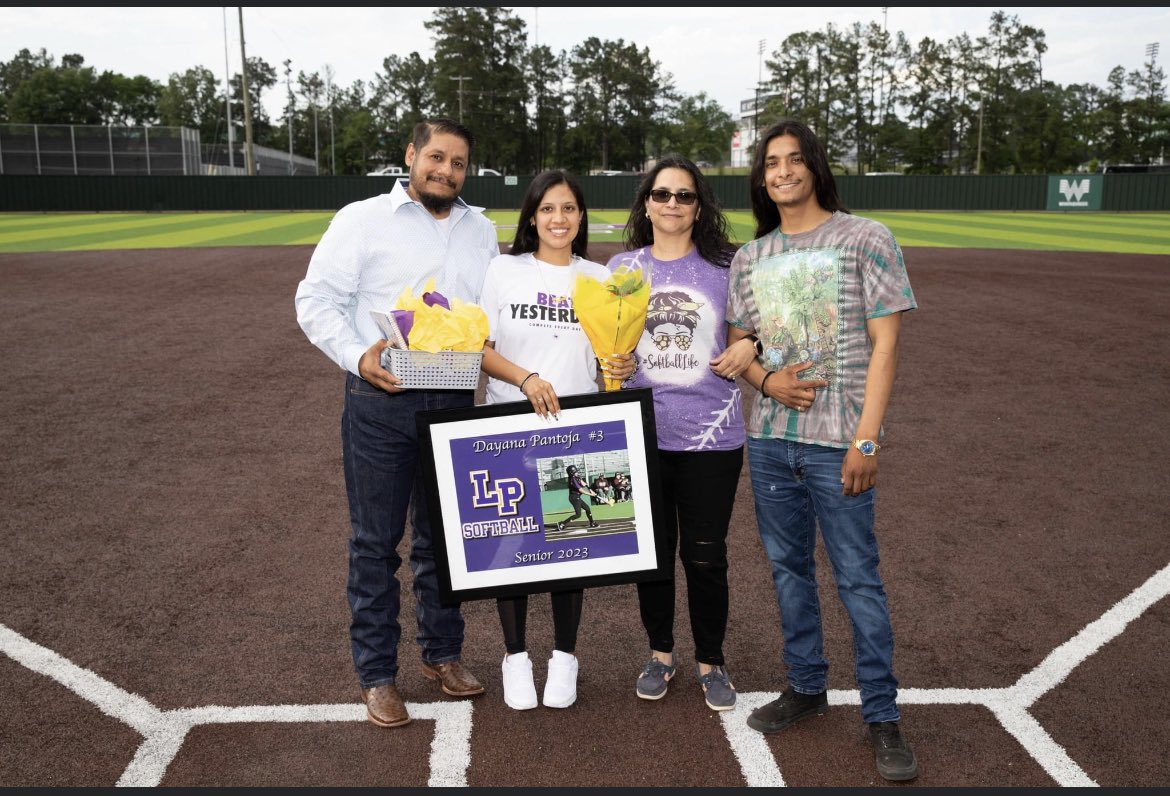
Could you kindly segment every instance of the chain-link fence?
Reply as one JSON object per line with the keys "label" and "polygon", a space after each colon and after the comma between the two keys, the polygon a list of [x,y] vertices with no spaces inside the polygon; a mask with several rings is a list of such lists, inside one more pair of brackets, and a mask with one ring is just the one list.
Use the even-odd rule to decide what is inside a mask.
{"label": "chain-link fence", "polygon": [[11,124],[0,126],[0,175],[198,175],[203,173],[200,157],[199,131],[182,127]]}

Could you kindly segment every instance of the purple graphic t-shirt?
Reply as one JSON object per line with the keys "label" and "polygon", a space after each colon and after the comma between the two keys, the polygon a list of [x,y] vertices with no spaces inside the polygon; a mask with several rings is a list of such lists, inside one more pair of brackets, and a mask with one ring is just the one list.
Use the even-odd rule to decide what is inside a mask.
{"label": "purple graphic t-shirt", "polygon": [[624,386],[632,388],[653,388],[658,448],[671,451],[731,450],[744,445],[745,435],[741,409],[741,394],[734,380],[722,379],[711,370],[709,362],[726,348],[726,316],[729,270],[712,265],[695,251],[677,260],[662,261],[652,258],[649,247],[615,255],[607,264],[612,271],[622,264],[640,263],[650,276],[651,294],[645,328],[634,352],[638,359],[638,371]]}

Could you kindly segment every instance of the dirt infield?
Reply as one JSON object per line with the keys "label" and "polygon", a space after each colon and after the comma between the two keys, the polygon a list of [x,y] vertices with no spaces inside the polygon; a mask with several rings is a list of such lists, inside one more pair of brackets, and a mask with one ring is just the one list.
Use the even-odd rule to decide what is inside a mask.
{"label": "dirt infield", "polygon": [[[579,646],[579,704],[568,710],[511,711],[502,703],[498,668],[504,649],[493,603],[468,602],[465,661],[489,689],[470,704],[447,699],[418,672],[409,595],[404,605],[401,688],[418,720],[399,730],[381,730],[366,723],[349,657],[345,598],[347,519],[340,453],[341,372],[300,333],[291,301],[311,247],[0,255],[2,554],[0,558],[0,786],[688,786],[878,786],[858,710],[848,625],[821,561],[832,711],[767,739],[743,727],[749,708],[784,686],[778,614],[745,475],[738,494],[730,546],[733,592],[726,654],[741,705],[719,717],[702,703],[682,602],[676,622],[680,673],[665,700],[635,699],[633,681],[647,652],[632,585],[588,592]],[[894,625],[904,727],[920,757],[919,787],[1068,785],[1153,786],[1170,782],[1170,600],[1170,503],[1165,482],[1170,374],[1170,256],[906,249],[907,264],[921,309],[908,316],[879,484],[879,539]],[[534,598],[528,634],[540,684],[553,635],[546,598]]]}

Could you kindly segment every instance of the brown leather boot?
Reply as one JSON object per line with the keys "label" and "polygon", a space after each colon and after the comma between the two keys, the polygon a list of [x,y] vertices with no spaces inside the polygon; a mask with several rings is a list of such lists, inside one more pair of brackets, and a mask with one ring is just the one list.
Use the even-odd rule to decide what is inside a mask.
{"label": "brown leather boot", "polygon": [[485,689],[471,673],[463,667],[459,660],[438,664],[433,664],[425,662],[421,664],[422,673],[429,679],[439,681],[443,692],[448,695],[456,697],[468,697],[483,694]]}
{"label": "brown leather boot", "polygon": [[378,726],[388,728],[399,727],[407,724],[411,721],[402,698],[394,684],[389,684],[361,690],[362,696],[367,708],[369,721]]}

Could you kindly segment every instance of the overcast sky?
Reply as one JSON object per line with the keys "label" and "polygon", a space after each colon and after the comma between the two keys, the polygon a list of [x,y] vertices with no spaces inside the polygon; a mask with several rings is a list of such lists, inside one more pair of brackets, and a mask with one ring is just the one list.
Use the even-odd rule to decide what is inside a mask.
{"label": "overcast sky", "polygon": [[[556,51],[569,50],[590,36],[637,43],[673,75],[677,88],[690,95],[705,92],[738,119],[739,101],[751,97],[760,73],[759,40],[764,39],[767,53],[794,32],[822,30],[829,21],[843,29],[855,22],[883,22],[883,7],[808,8],[783,6],[776,8],[511,7],[527,25],[530,43],[546,44]],[[67,53],[78,53],[99,72],[107,70],[131,76],[141,74],[164,83],[169,75],[201,64],[223,79],[225,71],[238,72],[241,59],[239,17],[236,7],[83,7],[14,7],[4,12],[0,33],[0,60],[9,61],[23,48],[44,49],[58,60]],[[244,39],[248,57],[261,57],[276,69],[283,83],[283,61],[291,58],[293,74],[333,68],[336,84],[347,86],[359,79],[370,83],[388,54],[432,56],[434,43],[423,22],[431,18],[433,7],[387,8],[316,8],[244,7]],[[1170,6],[1073,8],[1007,7],[1001,10],[1046,33],[1045,77],[1062,84],[1089,83],[1103,87],[1113,66],[1142,70],[1148,44],[1159,43],[1158,66],[1170,59]],[[887,7],[885,22],[891,32],[902,31],[915,46],[925,36],[942,42],[966,31],[972,38],[986,34],[994,7],[927,8]],[[263,102],[274,120],[282,115],[284,90],[267,90]]]}

